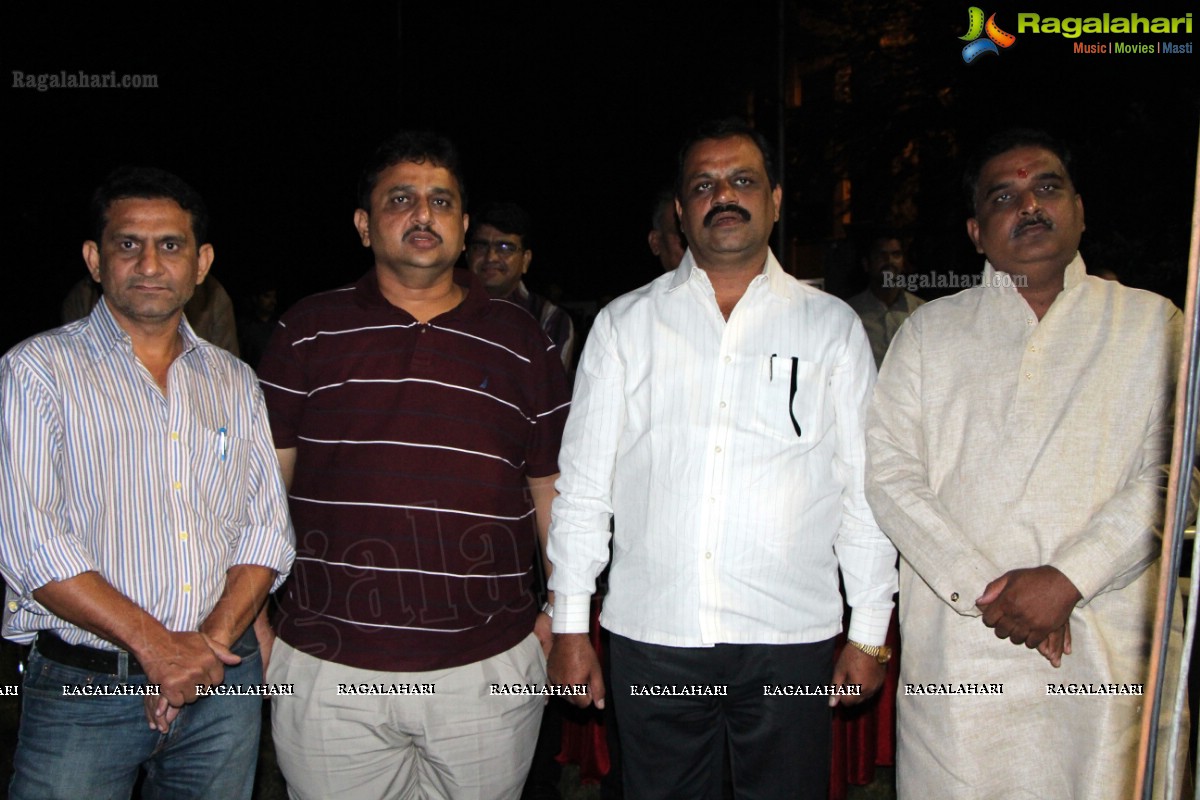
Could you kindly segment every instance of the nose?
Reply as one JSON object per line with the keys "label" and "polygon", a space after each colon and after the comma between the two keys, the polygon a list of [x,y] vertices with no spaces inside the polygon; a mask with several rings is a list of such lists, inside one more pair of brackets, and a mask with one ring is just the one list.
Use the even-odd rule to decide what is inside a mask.
{"label": "nose", "polygon": [[1040,209],[1040,202],[1038,197],[1033,190],[1028,190],[1021,195],[1020,200],[1020,210],[1022,214],[1031,214]]}
{"label": "nose", "polygon": [[156,247],[151,246],[144,248],[136,264],[137,270],[139,274],[152,275],[159,273],[162,269],[162,265],[160,259],[160,253]]}
{"label": "nose", "polygon": [[431,218],[431,206],[428,199],[424,198],[420,198],[415,201],[415,207],[413,213],[414,217],[418,222],[427,223]]}
{"label": "nose", "polygon": [[716,189],[714,193],[714,202],[718,204],[723,204],[736,201],[737,197],[737,193],[732,183],[727,180],[722,179],[717,182]]}

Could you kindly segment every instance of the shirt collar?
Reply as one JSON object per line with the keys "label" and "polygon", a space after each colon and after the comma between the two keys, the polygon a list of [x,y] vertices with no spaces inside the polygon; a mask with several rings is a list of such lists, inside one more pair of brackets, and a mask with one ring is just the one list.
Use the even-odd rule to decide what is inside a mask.
{"label": "shirt collar", "polygon": [[[490,298],[480,280],[466,269],[454,268],[451,273],[455,284],[466,289],[466,294],[462,302],[456,307],[438,316],[452,318],[477,316],[486,308]],[[406,311],[391,304],[381,293],[376,272],[373,267],[355,283],[355,302],[362,307],[376,309],[389,309],[396,313],[411,317]]]}
{"label": "shirt collar", "polygon": [[[787,275],[772,252],[768,249],[766,259],[761,273],[752,280],[751,285],[765,280],[768,290],[773,294],[785,299],[789,298]],[[689,247],[679,265],[673,272],[667,291],[671,292],[684,285],[690,280],[698,279],[708,283],[707,277],[698,275],[704,271],[696,265],[692,252]]]}
{"label": "shirt collar", "polygon": [[[119,325],[108,306],[103,294],[86,319],[87,329],[95,345],[98,358],[118,347],[122,347],[132,354],[132,340],[128,333]],[[178,330],[183,344],[180,356],[186,354],[198,346],[201,341],[192,329],[185,316],[181,314]]]}
{"label": "shirt collar", "polygon": [[[1086,277],[1086,267],[1081,255],[1078,250],[1067,266],[1064,273],[1064,292],[1068,291],[1083,282]],[[1015,291],[1015,278],[1009,274],[995,268],[989,261],[985,261],[983,279],[983,285],[991,287],[999,286],[1010,288]],[[998,279],[997,276],[1005,276]]]}

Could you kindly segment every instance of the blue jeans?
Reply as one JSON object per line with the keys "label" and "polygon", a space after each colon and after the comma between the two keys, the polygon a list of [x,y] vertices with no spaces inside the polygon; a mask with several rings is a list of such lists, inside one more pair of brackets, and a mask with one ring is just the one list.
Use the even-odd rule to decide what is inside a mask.
{"label": "blue jeans", "polygon": [[[22,686],[22,710],[9,797],[13,800],[75,800],[79,798],[128,800],[142,766],[147,774],[141,797],[153,800],[160,798],[251,798],[261,725],[261,697],[249,696],[206,696],[182,708],[166,735],[148,728],[142,696],[63,696],[63,686],[146,685],[147,677],[112,675],[66,666],[43,657],[34,646],[30,654]],[[225,668],[225,686],[262,684],[261,660],[252,630],[232,649],[244,658],[239,665]]]}

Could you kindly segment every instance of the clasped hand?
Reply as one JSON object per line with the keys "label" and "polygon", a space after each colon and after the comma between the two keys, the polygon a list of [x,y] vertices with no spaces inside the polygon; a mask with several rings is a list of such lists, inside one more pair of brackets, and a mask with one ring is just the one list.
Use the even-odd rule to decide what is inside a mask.
{"label": "clasped hand", "polygon": [[1071,653],[1069,619],[1074,606],[1083,596],[1063,573],[1051,565],[1032,568],[1011,570],[988,584],[975,604],[983,611],[982,622],[994,630],[997,637],[1037,650],[1056,667],[1060,666],[1062,655]]}
{"label": "clasped hand", "polygon": [[197,699],[197,686],[212,686],[222,684],[225,666],[239,664],[241,659],[226,647],[205,634],[196,632],[171,632],[166,647],[155,651],[153,657],[145,659],[143,665],[149,682],[159,686],[159,695],[144,697],[144,710],[149,727],[165,734],[183,706]]}

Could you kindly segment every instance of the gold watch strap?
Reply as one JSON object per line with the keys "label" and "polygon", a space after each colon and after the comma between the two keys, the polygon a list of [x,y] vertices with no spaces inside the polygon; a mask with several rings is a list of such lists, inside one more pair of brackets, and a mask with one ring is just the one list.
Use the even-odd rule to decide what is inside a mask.
{"label": "gold watch strap", "polygon": [[851,640],[847,640],[848,644],[858,649],[868,655],[876,659],[880,663],[887,663],[890,659],[892,655],[891,648],[885,645],[867,645]]}

